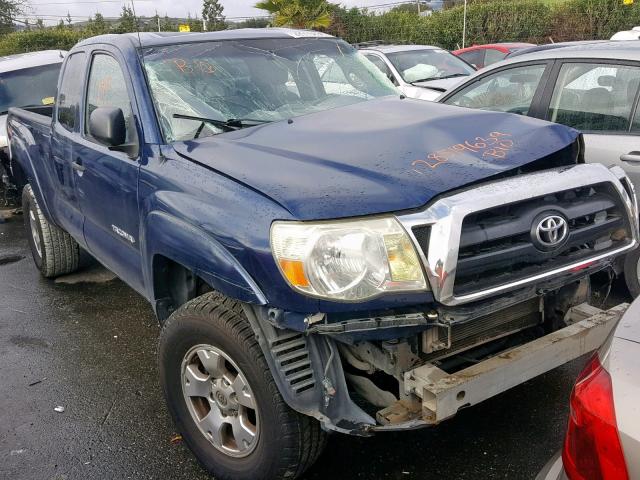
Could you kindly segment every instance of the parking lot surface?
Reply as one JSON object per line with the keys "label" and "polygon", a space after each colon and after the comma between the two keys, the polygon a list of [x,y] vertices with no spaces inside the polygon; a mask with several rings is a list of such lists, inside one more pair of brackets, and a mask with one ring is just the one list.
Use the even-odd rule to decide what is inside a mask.
{"label": "parking lot surface", "polygon": [[[23,479],[124,479],[210,479],[178,437],[168,415],[158,381],[156,357],[158,326],[150,306],[136,293],[99,266],[89,264],[82,273],[54,282],[41,278],[32,261],[19,215],[0,225],[0,478]],[[368,440],[333,434],[327,449],[304,479],[531,479],[561,445],[565,427],[568,396],[575,378],[585,360],[579,359],[480,405],[460,412],[455,418],[434,428],[404,433],[382,434]]]}

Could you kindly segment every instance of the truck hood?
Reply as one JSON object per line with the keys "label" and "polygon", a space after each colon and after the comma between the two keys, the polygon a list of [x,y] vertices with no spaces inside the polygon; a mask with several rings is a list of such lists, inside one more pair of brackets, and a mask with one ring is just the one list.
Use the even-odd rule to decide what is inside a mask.
{"label": "truck hood", "polygon": [[272,199],[300,220],[340,218],[419,208],[440,194],[507,172],[554,153],[572,144],[580,134],[570,128],[521,116],[475,110],[415,100],[387,97],[294,118],[292,122],[282,121],[201,139],[175,143],[174,148],[178,154],[236,180]]}

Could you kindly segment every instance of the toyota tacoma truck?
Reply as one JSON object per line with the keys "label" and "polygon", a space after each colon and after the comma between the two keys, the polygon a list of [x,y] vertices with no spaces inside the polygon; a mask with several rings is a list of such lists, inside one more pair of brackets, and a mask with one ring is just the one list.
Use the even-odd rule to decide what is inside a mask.
{"label": "toyota tacoma truck", "polygon": [[[265,479],[297,477],[318,458],[331,431],[363,436],[435,425],[482,401],[600,346],[626,306],[604,311],[589,305],[591,274],[617,270],[620,256],[636,246],[638,235],[637,205],[632,185],[620,169],[584,163],[581,135],[568,127],[514,115],[465,109],[404,98],[378,69],[344,41],[320,33],[281,29],[250,29],[198,34],[107,35],[82,41],[70,51],[61,70],[55,105],[46,112],[14,108],[9,111],[8,132],[15,176],[21,185],[25,225],[36,265],[46,278],[76,271],[81,248],[88,252],[150,302],[160,323],[159,372],[168,407],[181,435],[203,465],[218,479]],[[319,74],[331,66],[330,81]]]}

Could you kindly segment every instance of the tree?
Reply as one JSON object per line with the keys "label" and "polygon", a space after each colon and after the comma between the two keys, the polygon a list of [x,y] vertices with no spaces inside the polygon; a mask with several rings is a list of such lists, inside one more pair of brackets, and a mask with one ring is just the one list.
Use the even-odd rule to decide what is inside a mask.
{"label": "tree", "polygon": [[137,32],[137,20],[131,8],[123,5],[121,14],[119,20],[119,24],[117,28],[117,32],[120,33]]}
{"label": "tree", "polygon": [[149,22],[147,23],[145,27],[145,31],[152,31],[150,32],[158,31],[158,29],[160,25],[160,18],[157,12],[157,10],[154,16],[150,18]]}
{"label": "tree", "polygon": [[99,13],[96,13],[94,18],[90,19],[86,27],[86,30],[89,36],[95,36],[105,34],[110,32],[111,28],[109,24],[105,21],[103,15]]}
{"label": "tree", "polygon": [[172,31],[177,31],[177,26],[166,14],[165,16],[161,21],[161,31],[165,32]]}
{"label": "tree", "polygon": [[72,20],[71,15],[70,17],[70,12],[68,12],[67,15],[66,19],[65,19],[69,28],[71,28]]}
{"label": "tree", "polygon": [[220,30],[225,28],[225,18],[223,15],[224,7],[219,2],[219,0],[204,0],[203,5],[202,14],[204,21],[205,30],[215,31]]}
{"label": "tree", "polygon": [[14,31],[14,23],[13,19],[18,15],[24,13],[26,5],[26,0],[0,0],[0,34],[8,33]]}
{"label": "tree", "polygon": [[289,26],[295,28],[311,29],[326,28],[330,26],[332,21],[331,14],[334,5],[330,4],[327,0],[262,0],[255,5],[256,8],[267,11],[274,16],[274,24],[277,26]]}
{"label": "tree", "polygon": [[41,18],[37,18],[35,25],[38,30],[43,30],[45,27],[43,20]]}

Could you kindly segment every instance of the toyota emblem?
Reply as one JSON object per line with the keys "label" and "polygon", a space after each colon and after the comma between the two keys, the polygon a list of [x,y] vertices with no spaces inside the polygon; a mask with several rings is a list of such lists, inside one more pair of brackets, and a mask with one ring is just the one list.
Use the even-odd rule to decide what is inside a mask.
{"label": "toyota emblem", "polygon": [[543,216],[534,227],[535,239],[539,245],[545,249],[550,249],[555,248],[563,244],[568,237],[569,229],[567,220],[562,216],[555,214]]}

